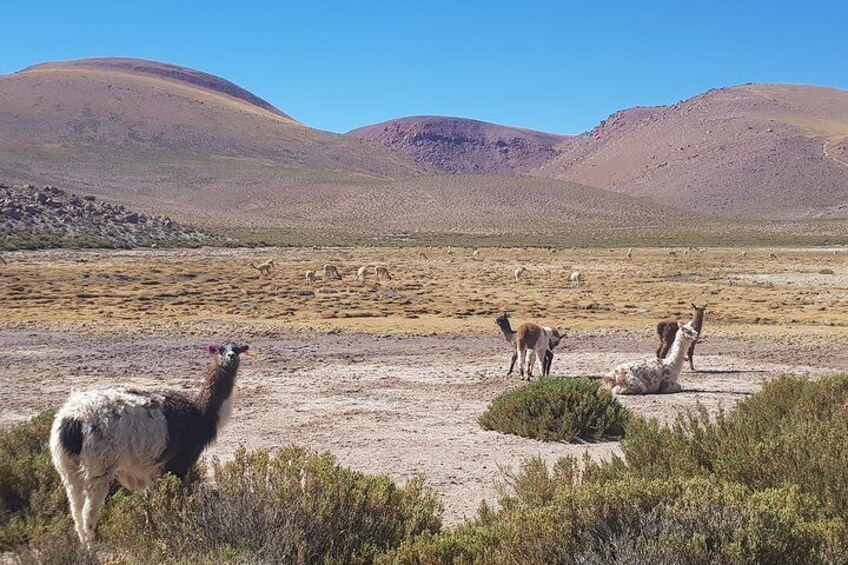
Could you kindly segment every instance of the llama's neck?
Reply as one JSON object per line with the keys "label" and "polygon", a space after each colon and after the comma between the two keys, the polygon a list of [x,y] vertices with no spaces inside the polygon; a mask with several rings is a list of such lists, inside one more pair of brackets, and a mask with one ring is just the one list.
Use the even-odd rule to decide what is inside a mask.
{"label": "llama's neck", "polygon": [[685,335],[679,328],[678,330],[674,342],[667,355],[663,360],[663,364],[671,367],[674,372],[678,372],[684,361],[689,346],[693,340]]}
{"label": "llama's neck", "polygon": [[698,332],[701,332],[704,316],[704,310],[696,310],[695,315],[691,323],[692,327]]}
{"label": "llama's neck", "polygon": [[225,424],[230,415],[232,398],[235,382],[237,367],[231,368],[222,367],[213,361],[203,387],[198,396],[197,405],[212,431],[213,440],[219,427]]}
{"label": "llama's neck", "polygon": [[503,322],[499,323],[499,327],[504,337],[509,344],[514,344],[515,340],[516,332],[512,330],[511,326],[508,320],[504,320]]}

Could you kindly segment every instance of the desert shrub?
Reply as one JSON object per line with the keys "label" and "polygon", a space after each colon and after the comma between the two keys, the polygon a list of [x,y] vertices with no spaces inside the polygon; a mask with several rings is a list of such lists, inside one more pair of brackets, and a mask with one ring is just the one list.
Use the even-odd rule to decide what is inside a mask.
{"label": "desert shrub", "polygon": [[[441,525],[441,506],[434,492],[416,478],[400,488],[385,476],[366,475],[337,465],[332,457],[293,447],[272,452],[239,450],[231,462],[214,462],[208,472],[202,465],[184,481],[168,475],[147,493],[126,493],[115,484],[98,526],[99,553],[120,556],[132,563],[189,562],[370,562],[378,554],[424,532],[438,532]],[[0,433],[0,551],[12,551],[21,563],[96,563],[96,557],[83,549],[78,542],[61,483],[53,467],[48,448],[49,432],[53,417],[52,410]]]}
{"label": "desert shrub", "polygon": [[617,458],[602,466],[598,475],[618,478],[625,474],[642,478],[711,476],[759,490],[793,484],[816,500],[830,516],[848,516],[848,374],[814,381],[796,377],[782,377],[767,383],[761,391],[738,403],[733,411],[720,413],[713,422],[703,408],[680,418],[671,428],[640,419],[633,419],[628,425],[626,438],[622,445],[624,460]]}
{"label": "desert shrub", "polygon": [[53,468],[48,446],[49,434],[54,412],[46,411],[28,421],[0,431],[0,550],[7,550],[28,540],[56,517],[62,514],[66,507],[64,492],[58,475]]}
{"label": "desert shrub", "polygon": [[671,427],[634,417],[628,420],[622,458],[600,463],[563,458],[550,468],[539,458],[527,461],[517,473],[507,473],[500,495],[500,509],[495,511],[484,505],[475,520],[447,533],[420,536],[381,557],[381,563],[753,563],[848,563],[848,528],[846,506],[848,491],[848,375],[813,381],[783,376],[712,421],[703,409],[682,417]]}
{"label": "desert shrub", "polygon": [[609,391],[600,387],[598,383],[585,379],[543,378],[525,386],[504,392],[495,399],[487,410],[478,419],[483,428],[546,441],[571,441],[577,438],[585,440],[597,440],[603,437],[620,437],[624,431],[624,425],[628,419],[628,411],[620,405]]}
{"label": "desert shrub", "polygon": [[[754,492],[741,486],[706,478],[630,479],[605,483],[560,484],[550,499],[543,493],[516,493],[501,499],[502,509],[496,513],[484,507],[475,521],[443,534],[422,536],[406,542],[380,559],[380,563],[466,563],[470,564],[529,563],[814,563],[848,558],[845,540],[848,530],[844,521],[823,519],[818,515],[816,502],[793,486]],[[537,473],[540,462],[531,462],[531,473]]]}
{"label": "desert shrub", "polygon": [[133,562],[179,562],[234,561],[304,563],[337,562],[371,562],[378,554],[422,533],[439,531],[441,508],[435,494],[417,478],[398,488],[388,477],[368,475],[338,466],[330,455],[318,455],[299,448],[286,448],[275,452],[239,450],[233,461],[212,463],[210,480],[186,487],[173,477],[164,478],[148,495],[119,493],[113,498],[101,531],[105,543],[128,551]]}
{"label": "desert shrub", "polygon": [[823,268],[818,271],[819,274],[826,275],[831,275],[835,274],[833,270],[828,268]]}

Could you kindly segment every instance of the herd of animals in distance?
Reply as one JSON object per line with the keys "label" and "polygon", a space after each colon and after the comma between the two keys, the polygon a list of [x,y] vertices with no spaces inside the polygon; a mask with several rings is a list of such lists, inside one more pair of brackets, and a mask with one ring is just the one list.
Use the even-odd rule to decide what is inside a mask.
{"label": "herd of animals in distance", "polygon": [[[214,440],[231,415],[234,389],[241,356],[251,353],[248,344],[226,343],[207,347],[211,362],[200,391],[192,396],[175,390],[149,391],[117,387],[73,393],[56,414],[51,431],[49,443],[52,459],[65,488],[76,532],[82,544],[90,547],[94,540],[99,514],[112,484],[116,481],[130,491],[146,489],[165,472],[184,478],[203,452]],[[678,380],[686,359],[694,372],[694,350],[703,326],[706,307],[692,304],[694,315],[691,321],[669,319],[660,321],[656,328],[659,343],[655,355],[616,366],[602,377],[601,384],[613,393],[630,395],[678,392],[682,390]],[[525,323],[513,330],[509,313],[503,313],[494,321],[512,350],[507,376],[512,375],[517,361],[520,378],[530,380],[537,362],[542,376],[550,376],[555,349],[564,339],[564,331],[534,323]],[[362,266],[356,272],[356,279],[363,283],[371,273],[379,280],[393,280],[386,266]],[[274,259],[250,264],[261,278],[272,278],[275,265]],[[325,280],[343,280],[337,265],[328,264],[322,269]],[[581,285],[584,275],[576,270],[568,277],[572,284]],[[305,275],[307,284],[314,284],[318,278],[315,270],[308,270]],[[517,267],[513,274],[517,281],[527,275],[526,267]],[[426,253],[418,252],[419,260],[427,260]],[[632,258],[632,248],[626,256]]]}

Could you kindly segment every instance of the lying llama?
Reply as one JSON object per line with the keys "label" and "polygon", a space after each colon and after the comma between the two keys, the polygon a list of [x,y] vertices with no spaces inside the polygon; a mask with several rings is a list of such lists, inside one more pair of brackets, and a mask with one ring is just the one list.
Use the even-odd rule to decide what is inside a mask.
{"label": "lying llama", "polygon": [[375,266],[375,273],[377,280],[392,280],[392,278],[387,267],[383,266]]}
{"label": "lying llama", "polygon": [[[656,353],[658,359],[662,359],[667,356],[675,340],[678,330],[677,321],[673,319],[667,319],[659,322],[656,329],[660,340]],[[702,332],[706,304],[700,307],[692,303],[691,305],[694,310],[694,315],[691,324],[693,328],[700,335]],[[687,357],[689,361],[691,370],[695,372],[693,358],[696,342],[693,342],[690,346],[687,353]]]}
{"label": "lying llama", "polygon": [[327,280],[333,279],[338,280],[342,280],[342,277],[339,272],[336,266],[327,263],[324,267],[324,278]]}
{"label": "lying llama", "polygon": [[677,334],[673,345],[667,357],[663,359],[653,358],[621,364],[613,369],[602,378],[602,386],[611,389],[614,394],[636,395],[658,393],[672,393],[681,391],[681,387],[677,381],[681,371],[687,349],[698,337],[698,332],[689,324],[679,320]]}
{"label": "lying llama", "polygon": [[193,399],[178,391],[144,391],[122,388],[113,388],[74,393],[56,414],[51,431],[49,444],[53,462],[65,487],[76,531],[82,543],[89,546],[93,541],[100,510],[114,479],[130,491],[150,487],[161,473],[170,472],[183,479],[206,447],[215,440],[219,429],[229,418],[232,408],[232,395],[241,354],[248,351],[248,346],[228,343],[221,346],[208,346],[207,350],[213,359],[200,393]]}
{"label": "lying llama", "polygon": [[252,262],[250,264],[251,267],[259,271],[261,277],[271,277],[271,272],[275,264],[274,259],[269,259],[257,265]]}
{"label": "lying llama", "polygon": [[[510,376],[513,372],[515,364],[518,358],[518,354],[515,348],[515,343],[517,332],[512,329],[509,319],[509,313],[504,313],[495,320],[505,339],[513,348],[513,352],[507,376]],[[551,342],[549,347],[544,356],[542,363],[542,376],[549,376],[554,355],[552,350],[559,342],[558,338],[555,343]]]}

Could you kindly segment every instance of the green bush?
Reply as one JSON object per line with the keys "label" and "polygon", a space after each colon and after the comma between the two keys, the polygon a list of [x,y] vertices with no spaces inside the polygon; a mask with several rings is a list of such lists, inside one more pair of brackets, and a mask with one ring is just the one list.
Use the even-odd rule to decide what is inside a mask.
{"label": "green bush", "polygon": [[577,438],[585,440],[598,440],[604,437],[620,437],[624,431],[624,426],[628,419],[628,411],[618,403],[609,391],[600,387],[598,383],[585,379],[544,378],[525,386],[505,392],[496,398],[486,412],[481,415],[478,421],[483,428],[540,440],[569,442]]}
{"label": "green bush", "polygon": [[[400,488],[385,476],[366,475],[337,465],[331,455],[320,455],[295,447],[269,452],[239,450],[231,462],[214,461],[208,474],[202,466],[183,482],[169,475],[146,493],[127,493],[116,486],[107,502],[98,527],[98,552],[136,563],[189,562],[371,562],[379,554],[424,532],[437,533],[441,526],[441,505],[435,493],[416,478]],[[0,432],[0,551],[13,551],[22,563],[95,563],[97,559],[79,545],[61,484],[49,455],[48,441],[53,412],[45,412],[29,421]]]}
{"label": "green bush", "polygon": [[813,497],[830,516],[848,516],[848,374],[814,381],[796,377],[782,377],[767,383],[761,391],[738,403],[730,413],[720,413],[713,422],[703,408],[678,419],[675,425],[668,427],[634,418],[628,426],[626,439],[622,443],[624,459],[616,458],[600,467],[599,475],[616,478],[626,475],[643,478],[710,476],[758,490],[792,484]]}
{"label": "green bush", "polygon": [[64,513],[66,506],[64,491],[59,478],[53,467],[48,446],[49,434],[54,412],[46,411],[26,422],[5,430],[0,429],[0,552],[26,542],[54,518]]}
{"label": "green bush", "polygon": [[212,463],[210,479],[185,488],[174,476],[164,479],[148,494],[117,494],[112,500],[106,520],[100,530],[104,543],[128,551],[133,562],[163,562],[234,561],[312,563],[331,562],[371,562],[376,555],[421,533],[439,531],[441,508],[436,494],[415,478],[400,488],[386,477],[368,475],[338,466],[330,455],[318,455],[299,448],[288,448],[272,452],[238,450],[233,461]]}
{"label": "green bush", "polygon": [[500,497],[500,511],[482,506],[477,519],[447,533],[419,536],[380,558],[381,563],[687,563],[848,563],[848,528],[846,506],[848,490],[848,375],[814,381],[786,376],[771,382],[760,392],[739,403],[733,411],[711,420],[703,409],[680,418],[671,428],[637,418],[628,420],[622,458],[600,463],[563,457],[550,470],[541,458],[527,461],[517,474],[508,473]]}
{"label": "green bush", "polygon": [[[843,562],[848,558],[848,525],[843,521],[820,518],[815,501],[801,494],[795,486],[755,492],[740,486],[704,478],[636,479],[576,485],[568,480],[549,499],[546,492],[532,493],[526,490],[501,499],[502,509],[496,513],[485,507],[475,521],[443,534],[423,536],[409,541],[380,558],[379,563],[541,564],[552,563],[794,563]],[[534,475],[543,462],[536,460],[529,463]]]}

